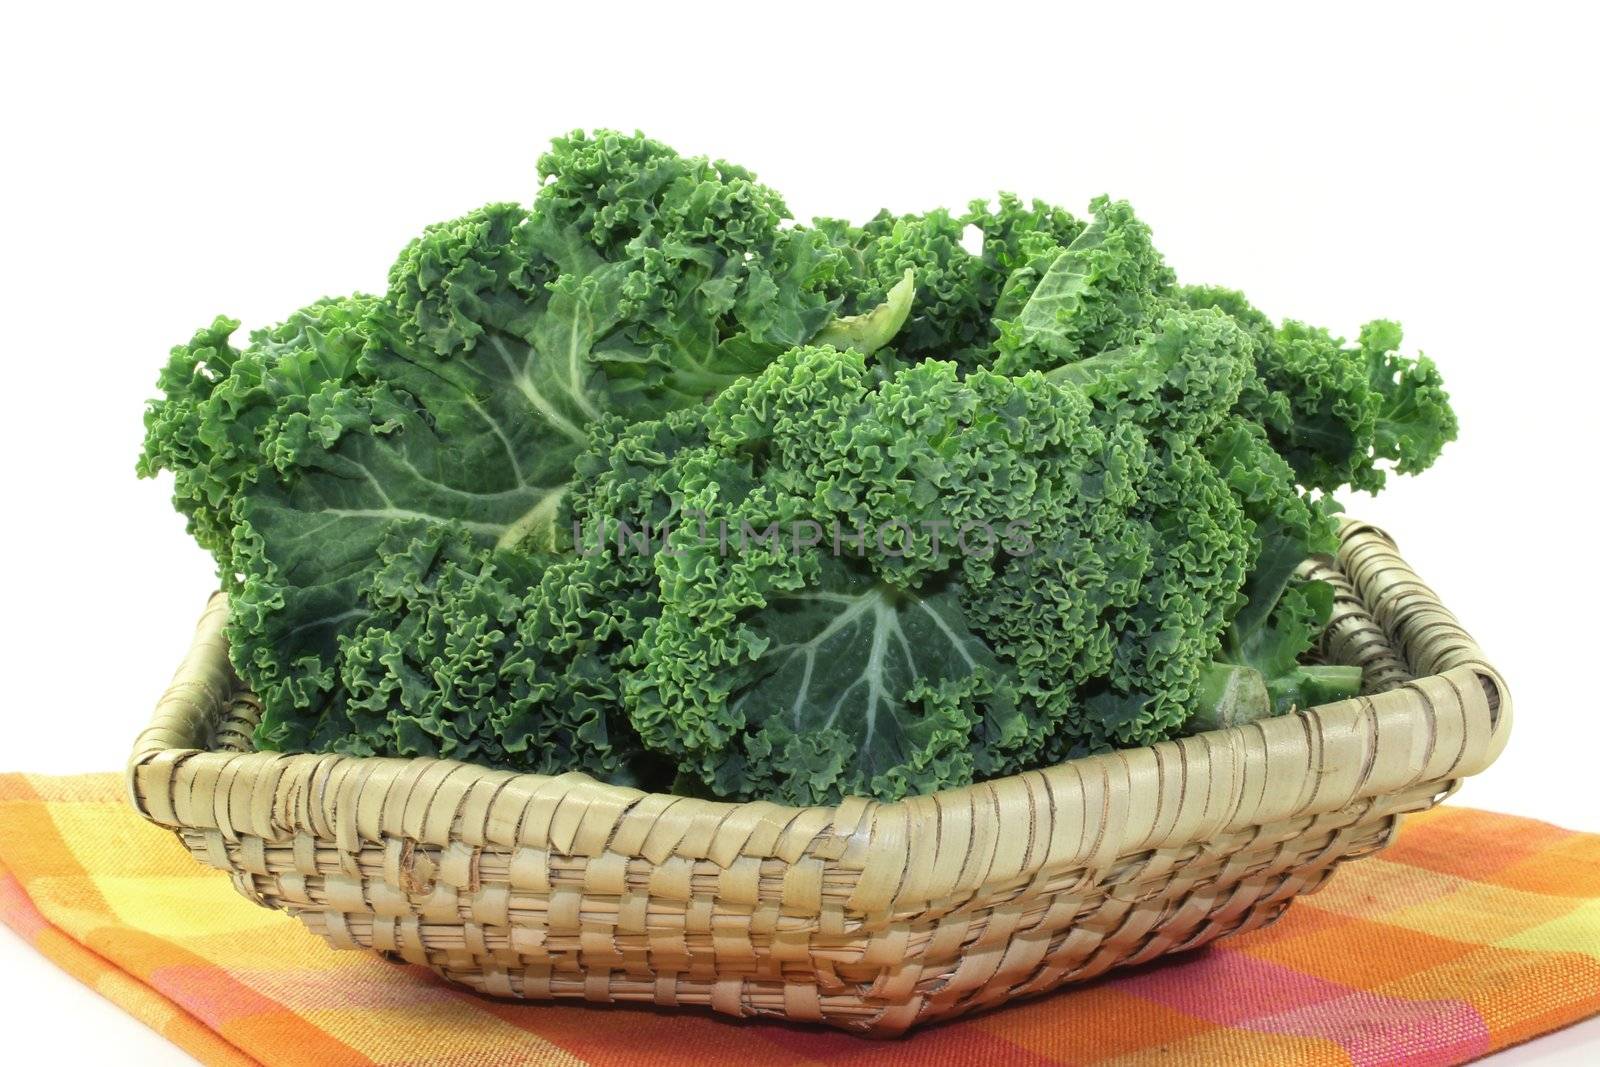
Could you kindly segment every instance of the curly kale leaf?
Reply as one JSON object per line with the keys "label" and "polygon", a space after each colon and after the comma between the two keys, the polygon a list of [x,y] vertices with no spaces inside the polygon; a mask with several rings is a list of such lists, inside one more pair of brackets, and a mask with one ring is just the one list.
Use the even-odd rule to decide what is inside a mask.
{"label": "curly kale leaf", "polygon": [[[1206,455],[1206,446],[1225,421],[1249,374],[1249,337],[1223,314],[1170,311],[1132,344],[1058,369],[1049,378],[1082,390],[1093,403],[1095,418],[1110,433],[1138,430],[1145,446],[1128,511],[1129,532],[1099,553],[1114,564],[1119,600],[1103,613],[1109,638],[1095,643],[1099,656],[1074,672],[1080,688],[1069,716],[1050,736],[1049,751],[1058,756],[1116,745],[1144,743],[1179,731],[1193,711],[1203,674],[1219,647],[1219,632],[1235,608],[1250,565],[1253,546],[1250,524],[1228,484]],[[1026,611],[1020,597],[1007,607]]]}
{"label": "curly kale leaf", "polygon": [[549,635],[540,617],[536,568],[521,554],[487,550],[458,526],[432,524],[420,527],[392,526],[377,551],[377,566],[361,592],[363,616],[338,642],[339,701],[330,703],[305,747],[363,755],[437,756],[547,773],[581,769],[608,780],[634,782],[643,759],[636,737],[615,701],[582,700],[576,688],[550,670]]}
{"label": "curly kale leaf", "polygon": [[[859,314],[888,301],[909,270],[915,281],[907,323],[895,333],[894,353],[904,362],[938,357],[970,369],[984,364],[997,333],[993,319],[997,303],[1013,272],[1036,256],[1060,251],[1084,228],[1068,213],[1037,200],[1027,205],[1012,194],[1001,194],[994,209],[982,200],[974,201],[963,215],[942,210],[896,216],[884,211],[859,229],[839,220],[819,219],[815,225],[842,259],[832,285],[842,296],[844,310]],[[973,234],[982,240],[977,253],[968,249]],[[832,337],[819,336],[816,343],[833,343]]]}
{"label": "curly kale leaf", "polygon": [[971,254],[963,246],[967,219],[939,209],[924,215],[893,216],[883,212],[859,230],[835,229],[834,235],[859,248],[855,271],[838,280],[848,288],[846,307],[860,311],[885,301],[894,284],[910,269],[917,282],[910,317],[897,339],[896,350],[904,358],[953,357],[957,352],[982,350],[991,336],[988,312],[1003,279],[983,257]]}
{"label": "curly kale leaf", "polygon": [[[532,209],[498,203],[429,229],[400,254],[386,295],[330,305],[309,326],[294,319],[253,349],[237,354],[214,329],[176,356],[162,382],[170,396],[153,408],[149,467],[178,469],[181,501],[191,502],[196,534],[241,576],[229,625],[238,670],[264,700],[259,741],[274,747],[304,747],[346,697],[338,672],[338,642],[366,619],[380,550],[398,526],[416,537],[435,525],[454,525],[482,548],[547,553],[559,540],[559,516],[593,427],[611,412],[638,419],[692,406],[820,330],[834,316],[835,302],[821,291],[836,261],[821,234],[786,227],[783,202],[737,167],[683,157],[646,138],[605,133],[560,139],[540,162],[543,183]],[[262,412],[243,419],[232,395],[262,376],[252,361],[287,369],[248,397]],[[341,361],[327,367],[278,352],[292,341],[308,354],[332,349]],[[337,312],[338,346],[312,330]],[[243,383],[236,389],[213,386],[216,375]]]}
{"label": "curly kale leaf", "polygon": [[1180,298],[1190,306],[1223,309],[1249,330],[1257,341],[1256,378],[1241,400],[1240,411],[1264,428],[1274,448],[1292,466],[1295,478],[1307,488],[1333,492],[1346,485],[1372,493],[1382,489],[1386,481],[1385,462],[1404,475],[1427,469],[1457,432],[1457,423],[1435,365],[1423,356],[1413,359],[1397,354],[1402,331],[1395,323],[1377,319],[1363,327],[1354,347],[1323,329],[1290,320],[1276,328],[1236,291],[1194,286],[1180,291]]}
{"label": "curly kale leaf", "polygon": [[[1090,204],[1094,220],[1040,271],[1029,271],[1030,292],[1008,320],[1001,322],[994,368],[1007,373],[1050,368],[1131,343],[1164,307],[1164,298],[1174,283],[1173,275],[1151,243],[1151,230],[1134,216],[1128,203],[1102,197]],[[1013,305],[1020,300],[1020,293],[1006,294]]]}
{"label": "curly kale leaf", "polygon": [[1190,443],[1206,439],[1224,423],[1250,379],[1252,344],[1248,334],[1228,317],[1215,311],[1165,310],[1149,329],[1139,332],[1130,344],[1057,367],[1046,376],[1055,383],[1076,385],[1095,401],[1101,422],[1110,425],[1125,423],[1168,441]]}
{"label": "curly kale leaf", "polygon": [[1332,553],[1337,548],[1337,524],[1331,500],[1312,498],[1298,490],[1288,463],[1272,448],[1262,427],[1235,414],[1207,446],[1210,460],[1223,475],[1252,526],[1249,572],[1242,590],[1242,603],[1230,618],[1209,684],[1211,696],[1200,701],[1195,728],[1231,725],[1318,702],[1310,698],[1339,699],[1353,695],[1360,687],[1360,670],[1303,665],[1300,661],[1326,627],[1333,607],[1331,586],[1297,580],[1293,572],[1308,557]]}
{"label": "curly kale leaf", "polygon": [[[692,781],[723,795],[780,796],[808,803],[854,790],[893,795],[971,777],[970,738],[986,683],[974,668],[999,669],[983,645],[962,627],[959,604],[948,589],[905,589],[873,573],[863,560],[794,554],[787,523],[769,533],[776,519],[824,514],[799,496],[757,491],[754,467],[776,482],[800,486],[807,478],[793,455],[775,465],[763,449],[805,442],[787,419],[752,420],[740,402],[728,402],[725,422],[686,409],[650,422],[608,421],[578,465],[583,489],[573,497],[575,552],[550,562],[525,605],[558,695],[601,710],[627,706],[651,753],[695,769]],[[860,402],[869,382],[859,353],[827,353],[787,380],[803,401],[790,412],[825,421],[829,394]],[[763,655],[746,664],[735,646],[748,640],[763,646]],[[736,735],[724,729],[726,714],[738,717],[750,728]],[[843,389],[838,369],[849,368],[852,388]],[[801,571],[816,581],[790,588]],[[732,632],[720,624],[738,615]],[[717,507],[719,499],[746,507]]]}
{"label": "curly kale leaf", "polygon": [[553,234],[575,235],[606,263],[627,263],[627,277],[618,314],[625,345],[606,355],[608,377],[630,397],[629,413],[636,416],[704,398],[739,375],[758,370],[784,349],[806,342],[834,316],[837,305],[822,289],[839,268],[839,260],[821,233],[784,225],[791,215],[780,196],[740,166],[684,156],[651,139],[602,131],[590,137],[578,132],[556,140],[538,165],[542,184],[534,211]]}
{"label": "curly kale leaf", "polygon": [[222,317],[174,350],[158,381],[163,396],[149,403],[145,417],[146,438],[137,469],[140,476],[151,477],[164,470],[174,473],[174,505],[188,518],[191,535],[216,558],[225,583],[232,583],[237,568],[233,558],[233,509],[238,497],[270,467],[263,450],[286,418],[306,411],[310,398],[326,385],[350,381],[367,340],[365,320],[377,298],[359,295],[321,301],[297,312],[280,325],[254,332],[243,351],[230,344],[239,322]]}
{"label": "curly kale leaf", "polygon": [[[681,495],[685,519],[655,562],[661,615],[645,624],[629,711],[645,745],[668,753],[720,795],[766,795],[813,803],[855,791],[890,797],[1030,765],[1072,752],[1168,737],[1183,725],[1244,577],[1250,550],[1247,520],[1191,436],[1225,420],[1247,364],[1240,333],[1224,316],[1187,313],[1124,358],[1139,371],[1098,379],[1093,388],[979,371],[961,377],[953,364],[927,360],[879,382],[859,353],[801,348],[720,395],[704,415],[708,444],[678,453],[665,479]],[[1126,413],[1139,404],[1190,412],[1191,437],[1146,433]],[[1233,369],[1212,349],[1233,342]],[[1192,409],[1178,402],[1189,387],[1197,389]]]}
{"label": "curly kale leaf", "polygon": [[1355,666],[1311,664],[1301,662],[1306,650],[1314,646],[1329,622],[1334,595],[1332,586],[1325,582],[1296,579],[1284,591],[1269,613],[1255,627],[1232,626],[1226,636],[1223,661],[1255,670],[1263,679],[1268,695],[1267,714],[1279,714],[1353,696],[1361,690],[1362,668]]}
{"label": "curly kale leaf", "polygon": [[[1399,324],[1384,320],[1373,320],[1360,329],[1359,350],[1366,367],[1369,385],[1378,399],[1371,453],[1373,460],[1391,462],[1398,474],[1416,474],[1431,466],[1447,443],[1454,441],[1459,427],[1436,365],[1424,355],[1413,359],[1396,354],[1403,338]],[[1375,490],[1383,486],[1382,472],[1365,476],[1366,487]]]}
{"label": "curly kale leaf", "polygon": [[519,539],[518,533],[536,525],[550,530],[566,483],[538,477],[547,469],[534,465],[542,428],[511,389],[475,393],[470,379],[439,377],[430,388],[427,404],[391,385],[326,390],[312,397],[307,413],[292,415],[271,445],[274,473],[249,487],[236,505],[235,553],[243,580],[234,595],[228,628],[235,664],[264,702],[260,739],[287,747],[304,747],[325,699],[343,697],[333,667],[338,641],[368,613],[365,597],[379,566],[379,547],[397,535],[419,536],[431,526],[455,525],[484,549]]}
{"label": "curly kale leaf", "polygon": [[[680,453],[670,474],[685,515],[654,567],[660,583],[661,616],[647,624],[629,711],[646,745],[673,755],[722,795],[773,795],[807,803],[856,791],[892,797],[972,777],[971,736],[985,714],[1003,711],[1003,669],[962,619],[961,572],[951,551],[924,540],[877,551],[887,520],[903,523],[905,505],[932,514],[942,488],[974,492],[1013,481],[995,462],[1016,463],[1004,447],[986,448],[988,440],[1027,430],[1020,411],[985,404],[943,363],[909,369],[878,389],[860,353],[810,347],[789,353],[761,375],[728,389],[706,411],[707,445]],[[949,500],[953,540],[968,501]],[[940,389],[934,378],[959,412],[928,402]],[[963,477],[957,470],[991,470],[996,478]]]}
{"label": "curly kale leaf", "polygon": [[1221,472],[1254,528],[1250,576],[1244,587],[1244,603],[1231,621],[1246,631],[1259,626],[1288,586],[1296,568],[1310,556],[1333,553],[1337,547],[1337,524],[1330,500],[1315,500],[1298,491],[1286,461],[1272,449],[1262,428],[1242,417],[1233,416],[1208,443],[1208,454],[1215,467]]}
{"label": "curly kale leaf", "polygon": [[355,594],[361,615],[334,643],[332,687],[323,697],[319,719],[296,717],[279,728],[311,731],[290,736],[294,747],[368,754],[434,755],[545,773],[580,769],[610,781],[664,788],[671,775],[644,749],[622,708],[633,651],[646,619],[657,615],[657,585],[648,553],[610,554],[600,551],[610,525],[625,519],[636,530],[659,529],[677,513],[659,477],[675,452],[705,439],[693,412],[679,412],[660,420],[629,424],[611,415],[596,425],[591,447],[577,458],[569,552],[535,557],[516,550],[494,548],[459,522],[390,523],[377,550],[377,565]]}

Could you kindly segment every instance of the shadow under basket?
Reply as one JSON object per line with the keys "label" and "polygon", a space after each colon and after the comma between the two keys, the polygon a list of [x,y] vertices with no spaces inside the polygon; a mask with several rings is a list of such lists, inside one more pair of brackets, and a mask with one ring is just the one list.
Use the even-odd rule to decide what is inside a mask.
{"label": "shadow under basket", "polygon": [[227,601],[218,594],[202,616],[194,645],[135,747],[128,770],[132,801],[147,819],[174,830],[196,858],[228,873],[245,897],[290,912],[337,947],[375,949],[491,995],[691,1007],[820,1023],[880,1035],[1013,1000],[1268,924],[1345,862],[1378,851],[1393,837],[1400,814],[1427,809],[1497,757],[1509,732],[1512,706],[1503,682],[1472,641],[1374,526],[1346,522],[1337,559],[1310,560],[1301,572],[1334,583],[1337,607],[1319,652],[1326,661],[1363,667],[1364,696],[1238,727],[1103,755],[890,804],[852,797],[833,808],[711,802],[608,786],[577,772],[553,777],[494,770],[447,760],[249,752],[257,705],[232,672],[222,631]]}

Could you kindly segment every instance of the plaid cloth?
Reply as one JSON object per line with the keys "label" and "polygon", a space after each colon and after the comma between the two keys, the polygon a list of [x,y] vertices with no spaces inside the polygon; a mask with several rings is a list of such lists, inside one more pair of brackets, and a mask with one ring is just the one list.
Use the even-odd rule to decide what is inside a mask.
{"label": "plaid cloth", "polygon": [[259,908],[238,896],[222,873],[200,867],[169,833],[142,822],[124,801],[121,779],[111,775],[60,778],[0,775],[0,918],[67,970],[198,1058],[214,1064],[565,1064],[621,1067],[783,1062],[826,1065],[1209,1063],[1412,1065],[1461,1063],[1600,1012],[1600,838],[1518,818],[1454,807],[1411,818],[1390,850],[1346,867],[1320,892],[1294,905],[1281,923],[1190,954],[881,1043],[823,1029],[631,1008],[496,1001],[455,989],[418,967],[397,967],[366,953],[333,951],[284,914]]}

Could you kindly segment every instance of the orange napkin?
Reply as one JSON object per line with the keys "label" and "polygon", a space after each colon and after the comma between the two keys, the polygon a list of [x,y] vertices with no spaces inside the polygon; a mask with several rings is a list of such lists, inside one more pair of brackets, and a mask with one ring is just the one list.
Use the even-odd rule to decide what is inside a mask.
{"label": "orange napkin", "polygon": [[1457,1064],[1600,1013],[1600,838],[1510,816],[1452,807],[1408,818],[1396,843],[1382,854],[1344,867],[1322,891],[1294,904],[1280,924],[1175,958],[882,1043],[828,1030],[642,1009],[496,1001],[456,989],[420,968],[393,965],[367,953],[334,951],[284,914],[257,907],[236,894],[224,874],[197,864],[169,833],[146,824],[125,804],[121,778],[107,774],[70,778],[0,775],[0,918],[58,964],[204,1062],[220,1064],[559,1064],[651,1067],[773,1063],[868,1065],[947,1063],[1078,1064],[1165,1062],[1308,1064]]}

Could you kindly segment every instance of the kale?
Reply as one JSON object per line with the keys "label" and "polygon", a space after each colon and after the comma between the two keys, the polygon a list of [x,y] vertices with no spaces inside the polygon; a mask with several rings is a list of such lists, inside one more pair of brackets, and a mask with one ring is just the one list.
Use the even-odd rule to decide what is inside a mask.
{"label": "kale", "polygon": [[723,796],[824,804],[853,793],[893,799],[1353,694],[1359,672],[1307,662],[1332,607],[1331,589],[1294,576],[1299,563],[1335,547],[1335,492],[1426,469],[1457,428],[1434,364],[1400,355],[1398,326],[1370,322],[1354,344],[1293,320],[1276,325],[1232,290],[1180,286],[1127,203],[1098,198],[1085,218],[1007,194],[960,210],[796,225],[780,197],[739,166],[679,154],[642,136],[603,132],[555,140],[530,205],[493,204],[427,230],[400,253],[385,293],[319,301],[235,347],[236,322],[222,317],[173,351],[148,410],[141,475],[172,472],[175,502],[231,592],[228,636],[235,668],[261,699],[260,748],[449,758]]}

